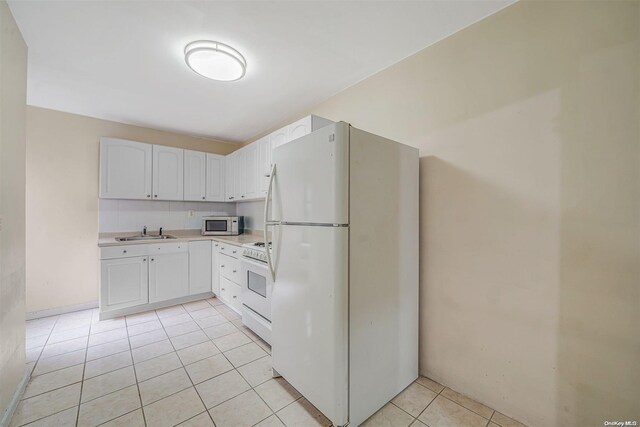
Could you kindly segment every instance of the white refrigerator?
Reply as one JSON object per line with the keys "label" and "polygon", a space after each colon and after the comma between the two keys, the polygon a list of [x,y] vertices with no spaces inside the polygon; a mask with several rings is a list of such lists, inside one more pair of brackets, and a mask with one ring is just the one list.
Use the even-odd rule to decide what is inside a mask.
{"label": "white refrigerator", "polygon": [[265,212],[265,234],[272,232],[273,248],[268,265],[274,277],[272,297],[272,357],[274,371],[281,375],[336,426],[359,425],[417,378],[418,368],[418,150],[357,129],[344,122],[337,122],[277,148],[273,151],[273,164]]}

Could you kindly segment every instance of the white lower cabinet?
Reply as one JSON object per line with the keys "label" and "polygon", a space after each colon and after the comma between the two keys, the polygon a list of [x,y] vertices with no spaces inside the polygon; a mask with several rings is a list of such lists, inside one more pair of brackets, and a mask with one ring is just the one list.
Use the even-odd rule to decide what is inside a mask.
{"label": "white lower cabinet", "polygon": [[239,284],[233,282],[227,278],[221,275],[220,280],[220,299],[227,304],[236,310],[236,311],[241,312],[242,307],[241,296],[241,288]]}
{"label": "white lower cabinet", "polygon": [[185,251],[180,253],[159,254],[149,255],[149,303],[164,301],[189,295],[189,253]]}
{"label": "white lower cabinet", "polygon": [[208,240],[196,241],[189,242],[188,248],[189,252],[189,295],[193,295],[212,291],[212,243]]}
{"label": "white lower cabinet", "polygon": [[241,262],[239,258],[241,251],[239,247],[221,242],[215,249],[217,249],[217,255],[218,277],[220,290],[218,295],[221,300],[240,314],[242,310],[241,289],[242,277],[241,268]]}
{"label": "white lower cabinet", "polygon": [[219,248],[221,244],[216,241],[212,241],[211,271],[212,283],[211,285],[212,291],[218,297],[220,293],[220,285],[219,262],[220,253]]}
{"label": "white lower cabinet", "polygon": [[212,292],[240,314],[242,308],[241,297],[240,247],[210,240],[198,240],[189,242],[170,242],[155,244],[142,244],[111,246],[100,248],[100,318],[103,319],[143,311],[151,304],[153,308],[170,305],[172,301],[181,302],[189,300],[190,296],[204,294]]}
{"label": "white lower cabinet", "polygon": [[148,256],[137,256],[127,258],[106,259],[101,261],[101,280],[100,307],[102,311],[108,311],[121,309],[149,303],[148,292]]}

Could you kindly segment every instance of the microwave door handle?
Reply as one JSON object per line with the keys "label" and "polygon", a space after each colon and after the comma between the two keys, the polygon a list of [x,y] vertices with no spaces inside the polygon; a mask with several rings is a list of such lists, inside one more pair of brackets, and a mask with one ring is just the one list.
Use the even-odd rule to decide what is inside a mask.
{"label": "microwave door handle", "polygon": [[273,185],[273,181],[275,176],[276,170],[275,164],[272,164],[270,173],[268,189],[265,202],[264,211],[264,234],[265,250],[268,268],[272,278],[275,283],[275,270],[274,270],[268,243],[268,227],[280,224],[277,221],[269,220],[268,216],[269,208],[269,204],[272,194]]}

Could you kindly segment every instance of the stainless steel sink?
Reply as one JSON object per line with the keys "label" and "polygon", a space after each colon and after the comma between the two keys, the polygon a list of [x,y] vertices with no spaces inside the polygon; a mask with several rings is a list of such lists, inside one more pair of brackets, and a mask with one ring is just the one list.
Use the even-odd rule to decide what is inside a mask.
{"label": "stainless steel sink", "polygon": [[156,240],[175,239],[176,237],[169,235],[143,235],[141,236],[134,236],[120,237],[116,237],[115,240],[121,242],[127,241]]}

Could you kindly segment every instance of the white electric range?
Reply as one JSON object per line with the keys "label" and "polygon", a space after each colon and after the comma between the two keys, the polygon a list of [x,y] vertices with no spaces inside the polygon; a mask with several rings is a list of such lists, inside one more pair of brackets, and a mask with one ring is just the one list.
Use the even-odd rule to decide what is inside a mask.
{"label": "white electric range", "polygon": [[[242,288],[242,320],[244,324],[269,344],[271,344],[271,297],[273,285],[273,281],[269,272],[266,259],[266,250],[264,242],[243,245],[241,266],[243,279]],[[271,245],[269,241],[269,250],[271,250]]]}

